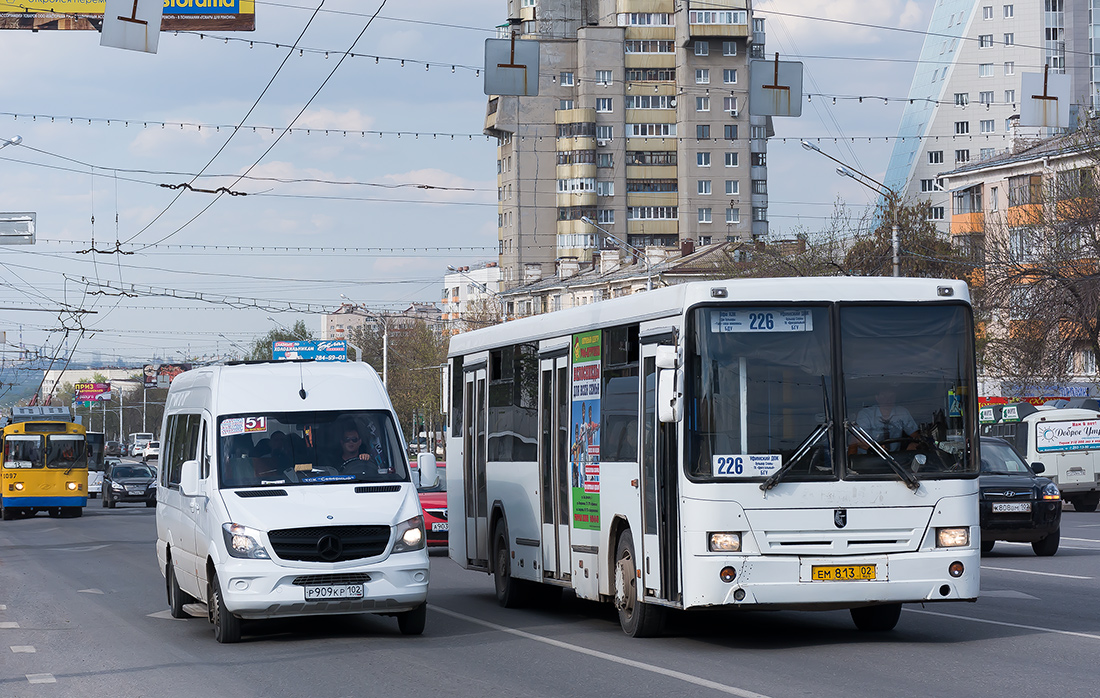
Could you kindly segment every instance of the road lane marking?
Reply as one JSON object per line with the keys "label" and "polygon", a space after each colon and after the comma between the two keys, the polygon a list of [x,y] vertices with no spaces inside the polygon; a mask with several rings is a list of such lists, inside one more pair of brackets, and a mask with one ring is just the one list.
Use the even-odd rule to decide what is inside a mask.
{"label": "road lane marking", "polygon": [[99,550],[108,547],[108,545],[105,544],[101,545],[94,545],[71,547],[65,547],[45,548],[45,550],[50,551],[73,552],[89,552]]}
{"label": "road lane marking", "polygon": [[0,629],[16,629],[20,627],[18,622],[8,621],[2,621],[0,624]]}
{"label": "road lane marking", "polygon": [[906,608],[902,607],[905,611],[909,612],[934,616],[974,622],[1036,631],[1090,639],[1100,640],[1100,635],[1080,632],[1060,630],[1007,622],[976,618],[943,613],[924,610]]}
{"label": "road lane marking", "polygon": [[1066,541],[1066,540],[1070,541],[1085,542],[1096,543],[1100,544],[1100,539],[1077,538],[1067,537],[1062,536],[1060,540]]}
{"label": "road lane marking", "polygon": [[4,611],[7,610],[7,606],[3,604],[0,604],[0,611]]}
{"label": "road lane marking", "polygon": [[77,594],[78,593],[95,594],[102,595],[105,593],[99,589],[91,588],[86,589],[78,590]]}
{"label": "road lane marking", "polygon": [[1007,598],[1030,600],[1039,600],[1039,597],[1034,596],[1025,593],[1012,590],[994,590],[988,591],[982,590],[979,595],[982,597]]}
{"label": "road lane marking", "polygon": [[587,648],[512,628],[500,625],[433,605],[428,605],[431,609],[449,616],[488,628],[566,650],[675,679],[720,692],[745,698],[769,698],[763,694],[722,684],[689,674],[621,657],[600,651]]}
{"label": "road lane marking", "polygon": [[27,674],[25,675],[29,683],[36,684],[57,683],[56,679],[52,674],[47,673],[43,674]]}
{"label": "road lane marking", "polygon": [[[1091,547],[1059,545],[1059,550],[1074,550],[1096,552],[1100,549]],[[1026,546],[1030,547],[1032,543],[1020,542],[998,541],[998,545],[1022,546]]]}
{"label": "road lane marking", "polygon": [[13,653],[36,653],[36,648],[33,646],[11,646],[10,648]]}
{"label": "road lane marking", "polygon": [[1087,580],[1093,579],[1093,577],[1036,571],[1008,568],[1004,568],[982,565],[980,569],[998,571],[1013,572],[1043,576],[1048,576],[1060,578]]}

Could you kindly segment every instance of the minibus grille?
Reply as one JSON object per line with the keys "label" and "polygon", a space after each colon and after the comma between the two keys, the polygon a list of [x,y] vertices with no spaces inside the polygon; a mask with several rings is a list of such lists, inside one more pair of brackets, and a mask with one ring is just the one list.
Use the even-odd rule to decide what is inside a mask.
{"label": "minibus grille", "polygon": [[350,573],[346,574],[314,575],[305,575],[294,577],[292,584],[299,586],[330,585],[361,584],[370,581],[370,575],[363,573]]}
{"label": "minibus grille", "polygon": [[236,490],[237,497],[246,498],[269,497],[288,496],[287,490],[277,489],[266,489],[264,490]]}
{"label": "minibus grille", "polygon": [[356,493],[379,493],[398,492],[402,488],[398,485],[373,485],[369,486],[358,486],[354,489]]}
{"label": "minibus grille", "polygon": [[275,554],[281,559],[314,562],[336,562],[373,557],[383,554],[389,542],[391,531],[390,526],[327,526],[273,530],[268,533]]}

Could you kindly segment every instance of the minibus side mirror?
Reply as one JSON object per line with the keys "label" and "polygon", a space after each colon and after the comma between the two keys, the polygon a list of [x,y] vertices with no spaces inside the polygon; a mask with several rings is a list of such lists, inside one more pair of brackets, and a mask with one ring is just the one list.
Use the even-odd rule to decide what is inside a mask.
{"label": "minibus side mirror", "polygon": [[418,489],[425,488],[429,488],[437,486],[439,481],[437,462],[434,453],[420,453],[417,457],[417,471],[419,475]]}
{"label": "minibus side mirror", "polygon": [[181,494],[186,497],[192,497],[199,496],[199,465],[197,460],[187,460],[181,465],[180,488]]}

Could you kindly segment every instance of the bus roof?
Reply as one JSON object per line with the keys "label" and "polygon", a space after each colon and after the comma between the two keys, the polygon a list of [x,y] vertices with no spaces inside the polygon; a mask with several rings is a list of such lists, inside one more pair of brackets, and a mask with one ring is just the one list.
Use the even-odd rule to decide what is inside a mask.
{"label": "bus roof", "polygon": [[449,356],[457,356],[515,343],[537,341],[593,329],[678,316],[687,308],[697,304],[719,300],[726,302],[817,302],[838,300],[916,302],[971,302],[966,282],[950,279],[870,277],[800,277],[795,278],[731,279],[686,283],[554,312],[532,316],[457,335],[451,338]]}
{"label": "bus roof", "polygon": [[13,412],[11,422],[16,423],[34,420],[40,420],[73,421],[72,414],[68,407],[60,406],[48,406],[38,405],[36,406],[19,406],[13,407]]}

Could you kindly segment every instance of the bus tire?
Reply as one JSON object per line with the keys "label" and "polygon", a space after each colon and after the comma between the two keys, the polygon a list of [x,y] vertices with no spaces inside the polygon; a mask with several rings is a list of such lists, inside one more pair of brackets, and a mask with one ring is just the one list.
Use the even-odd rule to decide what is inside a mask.
{"label": "bus tire", "polygon": [[6,506],[8,507],[3,507],[2,512],[0,512],[0,518],[5,521],[9,520],[13,520],[17,518],[17,510],[10,506]]}
{"label": "bus tire", "polygon": [[497,524],[494,530],[494,537],[493,558],[494,562],[493,571],[495,590],[499,605],[506,608],[516,608],[524,605],[528,599],[530,587],[527,581],[514,579],[510,573],[510,555],[506,525],[502,519]]}
{"label": "bus tire", "polygon": [[83,507],[63,507],[62,510],[61,516],[65,518],[77,518],[82,516],[83,512]]}
{"label": "bus tire", "polygon": [[890,603],[849,609],[852,619],[858,629],[865,632],[883,632],[893,630],[900,617],[902,603]]}
{"label": "bus tire", "polygon": [[661,631],[665,613],[663,607],[646,603],[640,599],[638,593],[638,570],[630,529],[623,531],[620,535],[616,549],[614,575],[615,589],[614,601],[622,629],[628,636],[638,638],[656,636]]}
{"label": "bus tire", "polygon": [[217,574],[214,572],[208,584],[208,600],[210,619],[214,626],[214,635],[217,642],[226,644],[239,642],[241,638],[241,619],[229,612],[225,605]]}
{"label": "bus tire", "polygon": [[397,618],[400,632],[404,635],[422,635],[425,628],[426,622],[426,602],[411,610],[397,614]]}
{"label": "bus tire", "polygon": [[167,597],[170,613],[172,617],[177,619],[188,618],[189,616],[184,609],[184,605],[195,602],[195,599],[180,589],[174,570],[174,566],[170,556],[166,565],[166,587]]}
{"label": "bus tire", "polygon": [[1071,501],[1075,511],[1088,513],[1095,512],[1100,504],[1100,496],[1095,495],[1081,496],[1077,497]]}

